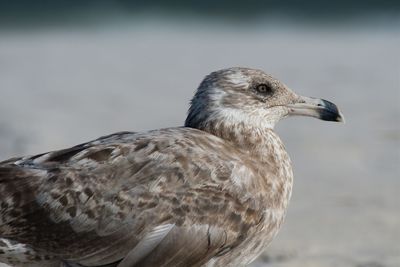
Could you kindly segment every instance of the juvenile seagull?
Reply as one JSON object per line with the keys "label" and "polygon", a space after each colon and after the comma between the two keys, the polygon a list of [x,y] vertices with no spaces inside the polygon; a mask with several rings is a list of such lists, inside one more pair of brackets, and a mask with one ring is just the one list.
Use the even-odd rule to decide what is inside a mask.
{"label": "juvenile seagull", "polygon": [[329,121],[342,121],[343,117],[334,104],[325,100],[299,96],[278,80],[260,70],[244,68],[230,68],[211,73],[201,83],[192,101],[184,127],[169,128],[140,133],[124,132],[113,134],[67,149],[31,156],[10,159],[0,163],[0,260],[15,266],[116,266],[121,267],[144,266],[245,266],[260,255],[276,234],[283,221],[292,189],[293,174],[289,158],[280,139],[272,129],[281,118],[293,115],[309,116]]}

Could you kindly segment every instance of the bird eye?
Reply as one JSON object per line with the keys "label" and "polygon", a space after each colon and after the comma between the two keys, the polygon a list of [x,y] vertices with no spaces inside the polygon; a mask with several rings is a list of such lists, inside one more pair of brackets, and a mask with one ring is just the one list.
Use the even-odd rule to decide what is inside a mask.
{"label": "bird eye", "polygon": [[258,84],[256,88],[257,92],[264,94],[267,94],[272,92],[272,88],[266,84]]}

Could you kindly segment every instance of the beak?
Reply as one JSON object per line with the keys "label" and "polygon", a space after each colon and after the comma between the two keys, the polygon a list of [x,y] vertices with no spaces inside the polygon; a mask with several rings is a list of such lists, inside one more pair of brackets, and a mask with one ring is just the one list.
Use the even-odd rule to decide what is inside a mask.
{"label": "beak", "polygon": [[286,105],[289,109],[289,115],[293,115],[308,116],[318,118],[322,120],[329,121],[344,122],[344,117],[335,104],[326,100],[300,96],[296,102],[297,103]]}

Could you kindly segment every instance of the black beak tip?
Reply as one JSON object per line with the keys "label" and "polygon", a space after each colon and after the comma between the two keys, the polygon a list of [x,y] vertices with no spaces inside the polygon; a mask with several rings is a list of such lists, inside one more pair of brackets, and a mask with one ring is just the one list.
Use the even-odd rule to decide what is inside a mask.
{"label": "black beak tip", "polygon": [[338,109],[336,105],[326,100],[322,100],[322,103],[320,113],[320,119],[325,121],[344,122],[344,118],[340,111]]}
{"label": "black beak tip", "polygon": [[326,111],[324,111],[320,113],[320,119],[326,121],[340,122],[344,122],[343,118],[340,114]]}

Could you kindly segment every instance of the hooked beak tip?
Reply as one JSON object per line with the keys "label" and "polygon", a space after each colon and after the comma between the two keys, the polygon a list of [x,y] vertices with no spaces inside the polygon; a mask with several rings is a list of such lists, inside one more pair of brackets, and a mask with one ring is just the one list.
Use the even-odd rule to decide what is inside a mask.
{"label": "hooked beak tip", "polygon": [[318,106],[319,119],[327,121],[332,121],[345,123],[345,120],[343,115],[339,110],[336,105],[331,102],[326,100],[320,99],[320,103],[316,106]]}
{"label": "hooked beak tip", "polygon": [[340,122],[344,124],[346,123],[345,119],[342,113],[339,111],[338,122]]}

